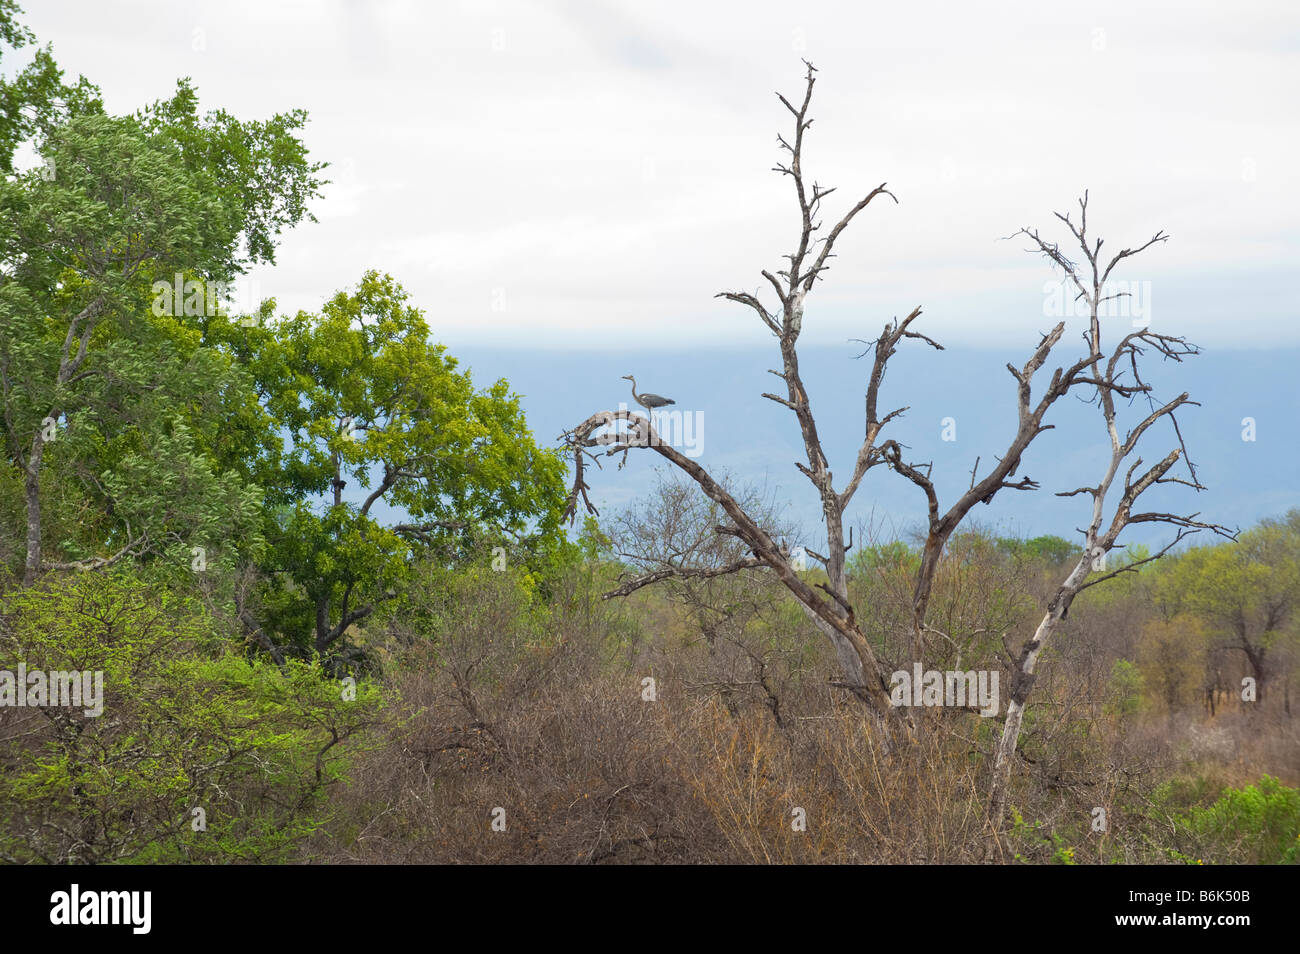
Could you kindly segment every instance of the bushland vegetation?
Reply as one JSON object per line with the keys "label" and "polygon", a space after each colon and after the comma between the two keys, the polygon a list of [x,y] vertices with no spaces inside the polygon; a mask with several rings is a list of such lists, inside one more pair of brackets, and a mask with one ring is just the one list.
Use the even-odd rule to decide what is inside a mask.
{"label": "bushland vegetation", "polygon": [[[809,566],[793,563],[781,502],[724,475],[672,468],[637,505],[571,526],[593,425],[562,449],[579,453],[575,485],[560,448],[537,442],[507,381],[479,382],[455,360],[394,276],[367,270],[311,312],[281,315],[273,299],[234,307],[228,291],[253,264],[273,262],[280,234],[308,219],[329,171],[307,153],[300,110],[252,120],[201,106],[190,83],[130,116],[109,116],[93,83],[65,78],[46,47],[25,68],[0,77],[0,414],[6,458],[0,473],[0,860],[10,863],[303,862],[708,863],[719,862],[1294,863],[1300,855],[1300,741],[1292,709],[1300,683],[1300,509],[1235,534],[1181,540],[1162,555],[1116,544],[1130,517],[1157,517],[1182,530],[1223,529],[1172,514],[1134,515],[1143,480],[1171,483],[1175,452],[1125,488],[1110,531],[1099,515],[1127,439],[1095,495],[1099,514],[1084,539],[1008,537],[964,519],[978,500],[1037,488],[1015,470],[1054,399],[1089,386],[1112,432],[1115,397],[1147,393],[1114,370],[1146,347],[1172,358],[1191,354],[1180,339],[1137,333],[1120,341],[1105,371],[1094,290],[1088,351],[1031,406],[1029,383],[1061,336],[1048,334],[1015,375],[1023,411],[1012,447],[945,512],[926,471],[876,435],[899,411],[878,415],[874,399],[893,347],[924,337],[908,319],[888,325],[877,343],[866,443],[850,486],[835,492],[800,380],[795,349],[806,295],[827,265],[809,242],[825,188],[804,193],[799,160],[813,73],[789,143],[806,230],[770,313],[755,296],[727,295],[757,312],[782,345],[787,397],[770,396],[798,417],[827,516],[828,552]],[[915,483],[933,506],[914,537],[844,536],[846,503],[877,464]],[[991,712],[954,704],[894,710],[889,678],[923,658],[927,670],[997,673],[1014,692]],[[103,697],[62,704],[49,690],[53,673],[96,673]],[[0,0],[0,54],[34,44],[11,1]],[[1074,267],[1035,233],[1026,232],[1058,267]],[[1102,585],[1076,586],[1107,559]],[[1161,405],[1136,434],[1182,405]]]}

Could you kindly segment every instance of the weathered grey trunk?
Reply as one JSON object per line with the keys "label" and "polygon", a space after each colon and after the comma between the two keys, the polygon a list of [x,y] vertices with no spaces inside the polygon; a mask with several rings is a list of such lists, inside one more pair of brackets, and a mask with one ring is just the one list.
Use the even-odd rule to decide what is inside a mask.
{"label": "weathered grey trunk", "polygon": [[[39,574],[42,566],[42,537],[40,495],[41,468],[44,448],[47,442],[44,430],[45,422],[57,419],[60,413],[57,407],[51,407],[44,421],[40,423],[32,439],[30,452],[24,467],[24,480],[26,519],[26,552],[24,572],[24,584],[31,584]],[[62,348],[59,367],[55,380],[54,395],[59,395],[61,389],[74,381],[86,358],[90,338],[105,309],[105,299],[97,296],[70,322]]]}
{"label": "weathered grey trunk", "polygon": [[23,582],[26,586],[32,584],[39,574],[42,560],[42,538],[40,488],[40,472],[45,442],[42,432],[38,430],[33,439],[30,453],[24,469],[25,508],[26,512],[26,552]]}
{"label": "weathered grey trunk", "polygon": [[1091,554],[1085,553],[1059,589],[1031,639],[1023,647],[1014,677],[1011,697],[1008,702],[1003,732],[996,752],[993,782],[990,795],[990,814],[996,827],[1000,825],[1005,809],[1012,763],[1018,744],[1018,740],[1028,696],[1034,684],[1036,666],[1044,648],[1068,610],[1071,602],[1081,587],[1090,570]]}

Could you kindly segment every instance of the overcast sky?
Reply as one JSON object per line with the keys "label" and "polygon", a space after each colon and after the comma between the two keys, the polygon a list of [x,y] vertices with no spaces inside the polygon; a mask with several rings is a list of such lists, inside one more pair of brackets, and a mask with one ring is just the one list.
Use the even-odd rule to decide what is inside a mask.
{"label": "overcast sky", "polygon": [[1114,251],[1164,229],[1173,237],[1124,269],[1155,327],[1214,347],[1298,344],[1300,221],[1300,7],[1293,2],[1001,4],[507,2],[86,2],[26,0],[25,20],[70,74],[83,73],[103,88],[110,111],[127,112],[170,93],[178,76],[193,77],[204,105],[253,119],[299,106],[312,114],[305,140],[338,180],[315,209],[320,221],[287,235],[276,267],[256,272],[253,291],[278,298],[282,310],[311,309],[372,266],[390,272],[407,287],[445,343],[539,348],[666,349],[770,342],[751,312],[712,297],[720,289],[754,289],[794,243],[798,218],[789,181],[770,171],[790,118],[773,93],[801,94],[804,56],[819,69],[804,163],[809,176],[840,189],[827,200],[827,219],[884,181],[901,201],[873,203],[840,242],[833,268],[810,301],[805,337],[828,343],[876,335],[885,319],[923,305],[927,331],[953,344],[1022,345],[1046,326],[1048,266],[1017,241],[998,241],[1023,225],[1049,226],[1088,187],[1091,225]]}

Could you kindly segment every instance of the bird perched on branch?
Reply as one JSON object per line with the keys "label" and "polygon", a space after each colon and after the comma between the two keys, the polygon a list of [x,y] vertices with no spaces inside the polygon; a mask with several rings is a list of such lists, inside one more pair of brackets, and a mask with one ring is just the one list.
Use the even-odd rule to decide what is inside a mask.
{"label": "bird perched on branch", "polygon": [[636,402],[648,410],[652,410],[668,405],[675,404],[675,401],[652,393],[646,393],[638,394],[636,390],[636,384],[634,376],[625,374],[624,379],[631,381],[632,395]]}

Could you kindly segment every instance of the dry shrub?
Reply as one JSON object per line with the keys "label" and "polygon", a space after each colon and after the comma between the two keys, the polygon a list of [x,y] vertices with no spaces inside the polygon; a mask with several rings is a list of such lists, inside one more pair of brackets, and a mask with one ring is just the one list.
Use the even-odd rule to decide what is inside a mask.
{"label": "dry shrub", "polygon": [[[695,806],[687,787],[670,767],[674,741],[663,720],[664,709],[680,700],[643,701],[635,647],[609,642],[609,612],[594,613],[578,601],[566,601],[552,623],[520,636],[520,618],[490,574],[459,598],[467,609],[436,639],[412,645],[394,657],[388,677],[403,701],[390,714],[391,744],[359,763],[349,786],[337,796],[340,814],[328,837],[313,844],[313,856],[338,861],[437,863],[708,861],[707,813]],[[505,832],[492,830],[495,809],[504,809]]]}
{"label": "dry shrub", "polygon": [[[1262,764],[1293,785],[1300,744],[1288,714],[1222,712],[1211,722],[1189,695],[1175,698],[1154,678],[1146,686],[1123,661],[1136,658],[1147,616],[1141,590],[1077,604],[1039,673],[1012,778],[1010,803],[1025,822],[999,844],[986,813],[990,755],[1001,721],[942,709],[913,709],[908,731],[895,727],[888,743],[862,706],[831,686],[839,669],[823,637],[769,578],[754,574],[646,588],[623,600],[602,600],[618,570],[578,568],[542,604],[513,573],[435,572],[387,625],[365,633],[393,697],[377,749],[359,756],[349,781],[333,793],[334,818],[303,855],[313,860],[374,863],[796,863],[1145,862],[1170,860],[1170,814],[1154,795],[1164,781],[1193,772],[1215,785],[1250,782]],[[1039,611],[1024,597],[1036,581],[1016,582],[1017,565],[991,562],[986,541],[972,535],[937,584],[937,617],[947,629],[926,666],[999,667],[999,655],[1028,635]],[[874,566],[856,582],[883,649],[905,645],[891,592],[903,593],[898,566]],[[1097,807],[1107,811],[1107,831],[1089,828]],[[504,809],[505,831],[493,831],[494,809]]]}
{"label": "dry shrub", "polygon": [[[454,626],[394,654],[387,678],[402,702],[388,712],[388,744],[359,760],[348,787],[336,793],[337,818],[307,853],[314,860],[374,863],[573,863],[954,862],[980,858],[987,823],[970,756],[971,745],[935,714],[921,721],[921,741],[898,739],[887,754],[863,709],[825,686],[834,661],[818,660],[808,673],[791,672],[778,644],[749,646],[771,670],[769,683],[718,680],[719,654],[701,640],[686,648],[668,642],[609,639],[615,606],[595,614],[579,600],[564,601],[550,625],[530,628],[499,581],[484,577],[454,600],[469,600]],[[492,830],[493,809],[505,809],[505,832]],[[806,831],[794,830],[794,808],[806,810]],[[646,676],[655,678],[655,699],[644,699]]]}
{"label": "dry shrub", "polygon": [[[923,717],[920,738],[896,738],[887,749],[875,725],[858,708],[844,705],[818,716],[802,718],[792,730],[783,732],[773,724],[729,719],[715,705],[712,718],[696,727],[704,732],[704,748],[689,765],[692,788],[711,813],[728,846],[727,861],[739,863],[955,863],[986,860],[988,828],[983,796],[969,765],[967,742],[941,731],[940,719]],[[799,808],[807,828],[796,831]]]}

